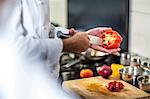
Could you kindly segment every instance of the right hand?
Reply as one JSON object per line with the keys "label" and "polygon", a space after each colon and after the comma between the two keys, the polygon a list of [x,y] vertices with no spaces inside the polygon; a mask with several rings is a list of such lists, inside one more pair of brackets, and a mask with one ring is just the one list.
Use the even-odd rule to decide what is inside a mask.
{"label": "right hand", "polygon": [[72,52],[80,53],[86,51],[90,46],[89,37],[88,39],[88,34],[84,32],[79,32],[75,34],[71,37],[63,40],[63,51]]}

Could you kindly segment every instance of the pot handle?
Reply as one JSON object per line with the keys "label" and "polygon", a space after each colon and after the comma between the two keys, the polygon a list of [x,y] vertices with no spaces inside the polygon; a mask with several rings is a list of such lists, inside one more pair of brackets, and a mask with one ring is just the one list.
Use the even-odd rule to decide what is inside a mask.
{"label": "pot handle", "polygon": [[78,60],[72,61],[63,66],[63,67],[68,68],[77,64],[80,63],[80,59]]}

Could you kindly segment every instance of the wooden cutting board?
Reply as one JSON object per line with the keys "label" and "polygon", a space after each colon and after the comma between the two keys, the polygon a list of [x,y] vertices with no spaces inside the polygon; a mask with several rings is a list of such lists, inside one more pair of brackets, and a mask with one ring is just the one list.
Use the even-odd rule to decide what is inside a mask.
{"label": "wooden cutting board", "polygon": [[110,82],[115,80],[111,80],[105,79],[101,77],[93,77],[91,78],[81,79],[75,80],[65,81],[63,84],[64,89],[68,91],[74,92],[82,97],[84,98],[82,99],[128,99],[144,97],[150,96],[150,94],[147,93],[127,83],[121,80],[116,80],[123,83],[125,87],[124,88],[121,92],[110,92],[106,87],[106,85]]}

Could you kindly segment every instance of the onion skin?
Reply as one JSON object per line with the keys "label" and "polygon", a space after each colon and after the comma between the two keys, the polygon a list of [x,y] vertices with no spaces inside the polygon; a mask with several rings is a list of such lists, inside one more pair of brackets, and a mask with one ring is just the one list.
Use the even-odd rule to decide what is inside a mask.
{"label": "onion skin", "polygon": [[112,73],[112,71],[110,67],[106,65],[104,65],[99,69],[98,74],[104,78],[108,78]]}

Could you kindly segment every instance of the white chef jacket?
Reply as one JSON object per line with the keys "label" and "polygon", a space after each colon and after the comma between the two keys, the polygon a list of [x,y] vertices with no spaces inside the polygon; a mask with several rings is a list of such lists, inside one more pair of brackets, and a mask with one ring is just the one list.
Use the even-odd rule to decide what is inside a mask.
{"label": "white chef jacket", "polygon": [[[26,56],[27,58],[27,60],[34,62],[40,61],[40,62],[44,63],[44,65],[46,68],[47,66],[50,71],[51,75],[56,74],[54,75],[58,77],[59,73],[59,60],[63,47],[62,40],[56,37],[56,34],[57,28],[51,26],[49,18],[49,0],[11,0],[16,2],[11,3],[11,6],[13,6],[11,9],[9,17],[7,20],[5,27],[7,27],[6,30],[8,30],[10,35],[14,38],[15,38],[15,43],[17,47],[19,55],[20,54],[22,54]],[[53,36],[53,38],[49,38],[49,36]]]}

